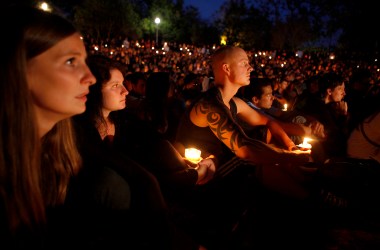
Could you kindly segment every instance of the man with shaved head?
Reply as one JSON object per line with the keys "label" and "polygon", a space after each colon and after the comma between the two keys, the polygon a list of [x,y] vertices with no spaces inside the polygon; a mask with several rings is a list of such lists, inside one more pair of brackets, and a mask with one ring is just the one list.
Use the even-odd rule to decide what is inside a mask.
{"label": "man with shaved head", "polygon": [[[202,156],[206,157],[211,154],[215,156],[217,166],[222,166],[228,163],[231,159],[236,158],[254,167],[259,181],[266,186],[296,197],[307,197],[310,193],[300,185],[300,181],[305,181],[304,176],[299,166],[308,162],[310,157],[310,152],[300,151],[276,121],[267,116],[263,115],[249,107],[247,103],[235,96],[240,87],[248,85],[250,81],[250,74],[253,69],[247,54],[241,47],[225,46],[215,51],[211,58],[211,65],[213,70],[215,86],[211,88],[194,101],[185,114],[179,126],[176,140],[178,148],[182,153],[184,148],[194,147],[202,150]],[[265,125],[276,139],[283,143],[283,148],[278,148],[248,137],[238,123],[237,117],[252,126]]]}

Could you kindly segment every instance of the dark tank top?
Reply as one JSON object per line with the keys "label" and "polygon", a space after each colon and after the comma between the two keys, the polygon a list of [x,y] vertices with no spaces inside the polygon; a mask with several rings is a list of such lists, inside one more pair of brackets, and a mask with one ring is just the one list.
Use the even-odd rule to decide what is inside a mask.
{"label": "dark tank top", "polygon": [[[229,148],[221,141],[215,135],[208,126],[206,127],[199,127],[195,125],[191,122],[189,113],[196,102],[203,99],[210,103],[216,102],[220,103],[222,100],[221,93],[217,88],[213,87],[207,91],[201,94],[201,95],[187,110],[182,118],[178,128],[176,141],[182,143],[186,149],[192,147],[202,150],[202,157],[209,156],[207,155],[212,154],[216,156],[220,165],[226,162],[235,156]],[[236,121],[237,111],[237,107],[234,101],[231,98],[230,105],[230,111],[234,120]]]}

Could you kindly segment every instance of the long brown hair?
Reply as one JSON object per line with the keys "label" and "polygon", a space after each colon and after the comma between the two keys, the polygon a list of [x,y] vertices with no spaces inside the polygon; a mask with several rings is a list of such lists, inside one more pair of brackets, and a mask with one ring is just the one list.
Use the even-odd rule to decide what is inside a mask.
{"label": "long brown hair", "polygon": [[0,61],[0,166],[0,206],[1,218],[8,224],[11,231],[15,231],[20,225],[31,226],[45,222],[45,210],[47,206],[52,206],[63,203],[70,178],[80,168],[80,158],[75,144],[70,121],[66,120],[57,123],[52,130],[42,138],[42,144],[37,132],[37,128],[32,101],[26,78],[26,69],[27,61],[50,48],[63,39],[78,31],[69,22],[61,16],[31,8],[14,8],[10,7],[1,13],[0,22],[1,29],[8,37],[2,41],[5,43]]}

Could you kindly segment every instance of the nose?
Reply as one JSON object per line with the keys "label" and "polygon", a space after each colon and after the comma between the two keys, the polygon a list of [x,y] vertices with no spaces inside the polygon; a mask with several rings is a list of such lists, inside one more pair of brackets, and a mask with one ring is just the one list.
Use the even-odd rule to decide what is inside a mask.
{"label": "nose", "polygon": [[82,83],[92,85],[96,83],[96,79],[88,67],[86,65],[85,73],[84,77],[82,79]]}
{"label": "nose", "polygon": [[128,95],[129,93],[129,91],[125,88],[124,84],[122,87],[121,94],[124,95]]}
{"label": "nose", "polygon": [[249,66],[249,72],[252,72],[253,71],[253,67],[250,65]]}

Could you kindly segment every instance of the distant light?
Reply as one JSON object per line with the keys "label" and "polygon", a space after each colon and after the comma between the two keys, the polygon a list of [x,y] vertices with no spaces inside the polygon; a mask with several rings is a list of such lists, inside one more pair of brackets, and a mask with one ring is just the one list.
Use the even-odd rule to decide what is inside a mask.
{"label": "distant light", "polygon": [[158,25],[160,22],[160,18],[156,17],[155,19],[155,23]]}
{"label": "distant light", "polygon": [[41,9],[44,11],[50,12],[51,10],[49,6],[46,2],[42,2],[39,7]]}
{"label": "distant light", "polygon": [[224,36],[224,35],[220,37],[221,41],[220,39],[220,44],[222,45],[226,45],[227,43],[227,36]]}

